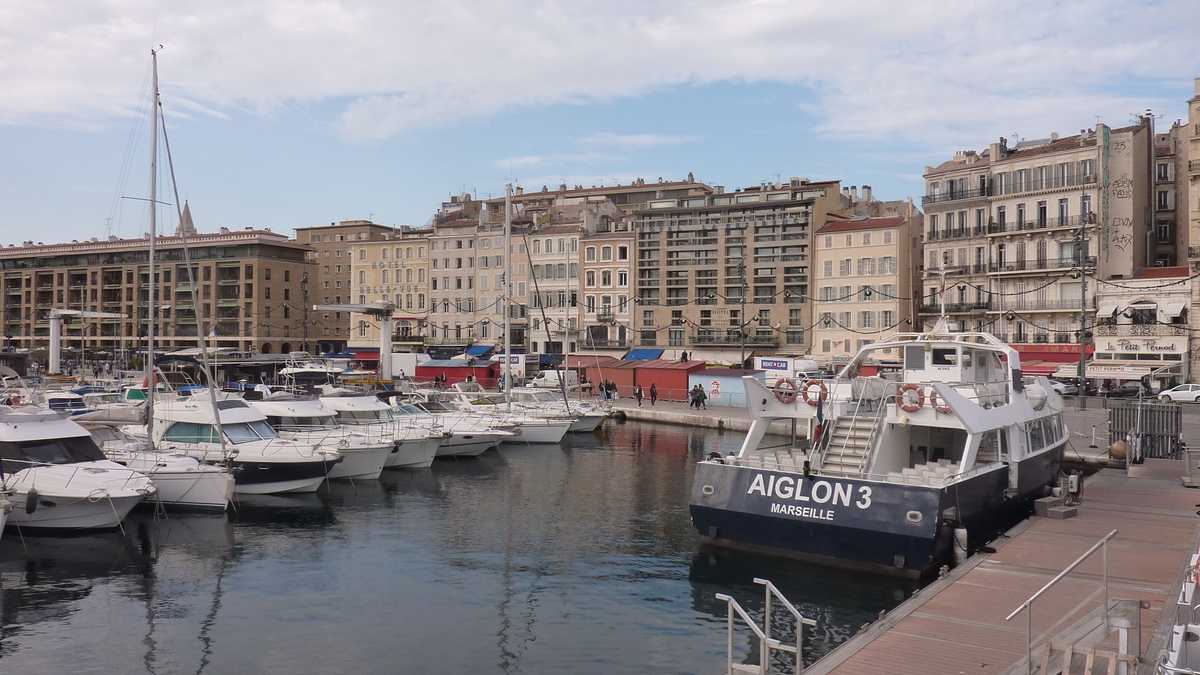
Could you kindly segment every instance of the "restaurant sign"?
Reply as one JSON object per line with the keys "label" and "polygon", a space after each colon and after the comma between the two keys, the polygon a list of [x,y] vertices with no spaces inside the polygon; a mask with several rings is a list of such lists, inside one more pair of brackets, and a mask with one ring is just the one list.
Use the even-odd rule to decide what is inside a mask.
{"label": "restaurant sign", "polygon": [[1187,336],[1155,337],[1109,337],[1097,336],[1095,352],[1112,353],[1169,354],[1181,354],[1187,351]]}

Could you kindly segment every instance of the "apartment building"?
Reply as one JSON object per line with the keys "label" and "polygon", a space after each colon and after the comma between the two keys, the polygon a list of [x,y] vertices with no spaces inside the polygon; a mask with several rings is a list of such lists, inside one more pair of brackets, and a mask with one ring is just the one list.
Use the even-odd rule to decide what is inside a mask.
{"label": "apartment building", "polygon": [[[811,331],[812,355],[826,365],[842,364],[863,347],[897,332],[913,330],[912,301],[913,231],[921,228],[920,214],[914,213],[908,217],[896,216],[829,221],[816,232],[813,260],[815,270],[813,308],[815,322]],[[893,356],[899,359],[899,354],[880,352],[877,356]]]}
{"label": "apartment building", "polygon": [[[1189,247],[1187,255],[1190,261],[1200,260],[1200,78],[1194,78],[1194,95],[1187,101],[1188,119],[1178,132],[1177,168],[1179,179],[1177,190],[1182,200],[1186,193],[1186,202],[1181,209],[1181,217],[1186,217]],[[1185,221],[1180,219],[1181,229]]]}
{"label": "apartment building", "polygon": [[634,265],[636,241],[630,218],[620,217],[599,222],[582,236],[580,266],[582,279],[583,331],[581,349],[599,351],[614,350],[618,353],[632,346],[634,300],[636,293],[634,282],[636,272]]}
{"label": "apartment building", "polygon": [[[708,195],[714,193],[714,188],[696,180],[690,172],[684,180],[672,181],[659,177],[656,182],[638,178],[628,184],[585,187],[581,185],[568,186],[565,182],[552,189],[544,185],[538,190],[528,190],[523,186],[515,186],[512,198],[514,209],[522,214],[535,218],[555,207],[577,206],[583,204],[609,202],[627,215],[644,208],[654,200],[679,199]],[[504,201],[502,197],[487,200],[489,213],[502,215]]]}
{"label": "apartment building", "polygon": [[[390,302],[395,306],[393,342],[396,351],[420,349],[428,335],[430,270],[429,241],[430,229],[406,227],[393,229],[383,240],[357,243],[352,246],[352,264],[350,298],[356,303]],[[350,312],[350,330],[349,347],[352,352],[369,352],[378,348],[379,327],[373,318]]]}
{"label": "apartment building", "polygon": [[1076,269],[1082,264],[1101,279],[1127,279],[1153,262],[1154,243],[1150,238],[1152,175],[1152,136],[1148,118],[1136,125],[1113,130],[1103,123],[1076,135],[1021,141],[1010,148],[1003,138],[982,152],[963,152],[939,166],[927,168],[924,286],[919,312],[926,327],[933,325],[944,302],[946,312],[958,329],[986,330],[1013,344],[1030,360],[1069,361],[1078,353],[1080,311],[1095,312],[1096,282],[1088,283],[1086,296]]}
{"label": "apartment building", "polygon": [[[160,236],[156,242],[158,321],[156,344],[166,349],[196,347],[198,336],[207,336],[206,344],[249,352],[282,353],[300,349],[311,336],[301,292],[311,271],[308,248],[270,230],[221,228],[218,233]],[[56,244],[29,241],[0,248],[0,284],[5,342],[14,347],[34,350],[48,347],[50,309],[71,309],[121,314],[121,318],[69,320],[64,327],[64,346],[120,354],[143,348],[150,318],[149,238],[123,239],[113,238]],[[191,270],[185,263],[185,243]]]}
{"label": "apartment building", "polygon": [[636,234],[636,303],[634,320],[641,346],[685,347],[696,356],[716,362],[738,363],[755,352],[805,354],[808,350],[810,252],[813,231],[824,225],[828,214],[843,207],[839,182],[794,178],[783,184],[764,184],[734,191],[652,201],[633,214]]}
{"label": "apartment building", "polygon": [[[313,304],[338,304],[355,302],[352,292],[352,247],[355,243],[382,240],[393,232],[393,228],[366,220],[346,220],[323,225],[296,228],[296,241],[310,248],[309,258],[314,264],[313,271],[308,280],[307,294]],[[314,345],[319,353],[339,352],[345,349],[351,334],[351,321],[349,314],[340,312],[318,312],[313,322]]]}

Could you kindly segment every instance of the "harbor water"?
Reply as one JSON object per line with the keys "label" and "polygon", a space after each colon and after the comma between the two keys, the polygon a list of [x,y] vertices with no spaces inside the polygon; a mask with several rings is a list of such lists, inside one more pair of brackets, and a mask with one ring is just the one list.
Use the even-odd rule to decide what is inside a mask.
{"label": "harbor water", "polygon": [[[725,606],[713,594],[730,593],[757,616],[763,596],[753,577],[771,578],[816,624],[805,643],[809,663],[912,594],[913,582],[705,547],[689,523],[688,502],[694,463],[712,450],[735,450],[742,434],[641,423],[609,424],[597,434],[574,434],[561,446],[506,445],[475,459],[436,462],[430,470],[386,472],[380,481],[328,484],[316,495],[243,498],[227,516],[135,513],[122,532],[64,537],[24,537],[9,529],[0,541],[0,673],[390,672],[407,673],[717,673],[725,665]],[[739,661],[750,657],[753,637],[743,626],[735,638]]]}

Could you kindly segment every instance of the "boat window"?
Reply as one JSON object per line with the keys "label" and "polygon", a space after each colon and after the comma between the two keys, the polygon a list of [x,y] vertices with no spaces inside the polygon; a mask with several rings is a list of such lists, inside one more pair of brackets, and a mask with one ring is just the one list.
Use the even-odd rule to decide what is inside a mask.
{"label": "boat window", "polygon": [[956,361],[956,350],[952,348],[942,348],[932,350],[932,365],[939,366],[948,366],[955,365]]}
{"label": "boat window", "polygon": [[106,458],[89,436],[44,439],[16,442],[0,442],[0,459],[3,459],[3,467],[6,472],[13,473],[29,468],[29,462],[52,464],[66,464],[79,462],[104,460]]}
{"label": "boat window", "polygon": [[251,429],[262,439],[268,439],[279,438],[273,427],[264,420],[257,420],[248,423]]}
{"label": "boat window", "polygon": [[1033,420],[1029,425],[1029,437],[1030,451],[1040,450],[1045,444],[1042,422],[1041,420]]}
{"label": "boat window", "polygon": [[923,370],[925,367],[925,355],[924,348],[920,346],[907,346],[905,349],[905,368],[909,370]]}
{"label": "boat window", "polygon": [[147,400],[146,391],[143,389],[130,389],[126,391],[126,400],[138,401]]}
{"label": "boat window", "polygon": [[372,410],[342,411],[338,411],[337,418],[340,423],[350,425],[358,425],[392,421],[391,413],[390,409]]}
{"label": "boat window", "polygon": [[989,432],[981,435],[980,442],[977,452],[977,458],[980,456],[997,456],[999,442],[998,441],[999,435],[994,432]]}
{"label": "boat window", "polygon": [[230,442],[237,444],[259,440],[259,435],[246,423],[233,423],[231,424],[223,424],[222,428],[226,436]]}
{"label": "boat window", "polygon": [[211,425],[186,422],[175,422],[164,432],[164,440],[188,443],[198,443],[203,442],[218,443],[219,439]]}

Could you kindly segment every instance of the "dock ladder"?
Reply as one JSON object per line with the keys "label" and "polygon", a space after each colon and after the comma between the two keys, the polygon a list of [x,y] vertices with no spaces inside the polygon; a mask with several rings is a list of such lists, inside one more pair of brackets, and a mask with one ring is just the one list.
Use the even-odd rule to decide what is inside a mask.
{"label": "dock ladder", "polygon": [[[815,620],[804,617],[769,579],[754,578],[754,583],[764,586],[764,600],[763,625],[761,629],[735,599],[727,594],[717,593],[716,598],[727,603],[727,675],[738,673],[753,673],[759,675],[767,675],[770,671],[772,650],[796,655],[793,673],[798,674],[804,670],[802,651],[804,628],[817,625]],[[759,664],[734,664],[734,638],[735,616],[748,626],[758,640],[759,648]],[[795,622],[795,645],[785,644],[771,636],[772,601],[778,601],[792,616]]]}

